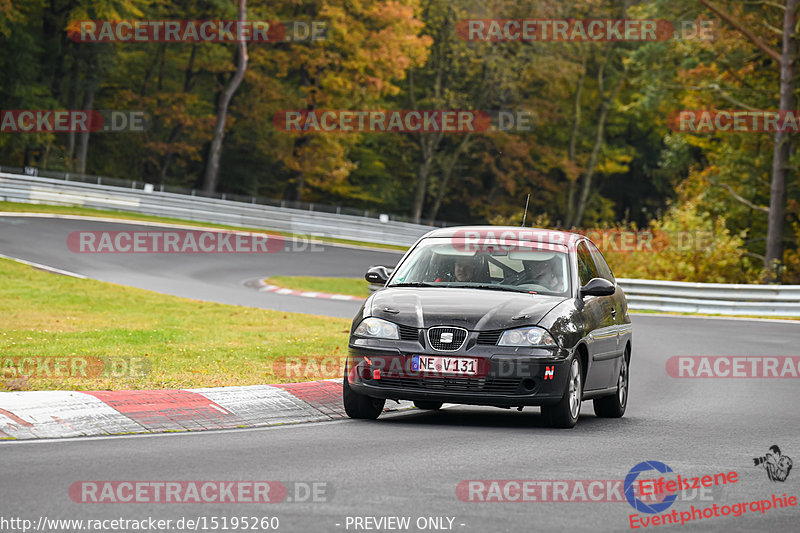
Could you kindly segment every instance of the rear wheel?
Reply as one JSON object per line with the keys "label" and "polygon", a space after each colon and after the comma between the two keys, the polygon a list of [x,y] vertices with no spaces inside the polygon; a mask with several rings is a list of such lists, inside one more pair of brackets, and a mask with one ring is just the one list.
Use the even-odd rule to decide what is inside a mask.
{"label": "rear wheel", "polygon": [[438,410],[442,408],[443,402],[432,401],[424,400],[415,400],[413,403],[417,408],[425,410]]}
{"label": "rear wheel", "polygon": [[582,397],[582,373],[580,360],[577,353],[570,366],[570,371],[563,397],[555,404],[541,406],[541,412],[548,425],[559,428],[573,428],[579,419]]}
{"label": "rear wheel", "polygon": [[343,402],[346,414],[351,418],[358,419],[377,419],[382,412],[385,404],[385,400],[373,398],[358,393],[352,390],[349,385],[347,368],[345,368],[343,383]]}
{"label": "rear wheel", "polygon": [[593,400],[595,414],[599,417],[610,418],[618,418],[623,416],[625,412],[627,403],[629,388],[629,364],[630,352],[627,348],[622,358],[622,363],[618,377],[617,390],[616,394]]}

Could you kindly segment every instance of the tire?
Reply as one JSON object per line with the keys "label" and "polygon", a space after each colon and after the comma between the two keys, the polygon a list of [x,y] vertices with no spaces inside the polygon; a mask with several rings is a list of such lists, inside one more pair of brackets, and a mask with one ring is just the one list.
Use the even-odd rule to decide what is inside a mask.
{"label": "tire", "polygon": [[616,394],[596,399],[593,401],[594,411],[596,416],[606,418],[619,418],[623,416],[625,412],[629,393],[629,369],[630,353],[627,348],[623,357],[617,384],[617,390]]}
{"label": "tire", "polygon": [[583,386],[582,377],[583,377],[580,359],[576,354],[570,366],[570,373],[566,385],[563,397],[557,403],[550,405],[543,405],[541,408],[541,413],[549,426],[557,428],[571,428],[575,426],[580,415]]}
{"label": "tire", "polygon": [[385,399],[378,399],[369,397],[358,393],[352,390],[349,385],[347,368],[345,368],[343,383],[343,403],[346,414],[351,418],[358,419],[377,419],[382,412],[385,404]]}
{"label": "tire", "polygon": [[426,410],[440,410],[444,402],[440,402],[428,400],[419,400],[413,402],[415,406],[419,409]]}

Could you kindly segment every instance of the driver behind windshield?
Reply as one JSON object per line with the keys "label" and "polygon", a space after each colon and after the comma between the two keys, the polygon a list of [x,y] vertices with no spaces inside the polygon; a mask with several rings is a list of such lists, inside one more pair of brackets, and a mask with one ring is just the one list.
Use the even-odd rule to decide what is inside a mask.
{"label": "driver behind windshield", "polygon": [[456,281],[461,282],[470,282],[474,281],[476,269],[475,260],[471,257],[460,257],[456,259],[454,270],[454,276]]}
{"label": "driver behind windshield", "polygon": [[445,272],[436,276],[433,282],[450,282],[454,281],[461,282],[471,282],[476,281],[477,266],[473,257],[467,256],[462,256],[457,258],[447,267]]}
{"label": "driver behind windshield", "polygon": [[553,291],[558,292],[562,291],[562,281],[560,277],[560,270],[557,265],[558,259],[557,257],[541,260],[523,260],[524,272],[522,283],[534,283]]}

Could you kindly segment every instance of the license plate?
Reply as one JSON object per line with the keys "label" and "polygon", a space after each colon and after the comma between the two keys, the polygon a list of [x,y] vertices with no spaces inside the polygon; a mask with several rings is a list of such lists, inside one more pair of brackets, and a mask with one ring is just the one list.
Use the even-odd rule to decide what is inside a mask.
{"label": "license plate", "polygon": [[441,374],[466,375],[476,375],[478,372],[476,359],[470,358],[431,356],[418,355],[413,357],[412,366],[413,371]]}

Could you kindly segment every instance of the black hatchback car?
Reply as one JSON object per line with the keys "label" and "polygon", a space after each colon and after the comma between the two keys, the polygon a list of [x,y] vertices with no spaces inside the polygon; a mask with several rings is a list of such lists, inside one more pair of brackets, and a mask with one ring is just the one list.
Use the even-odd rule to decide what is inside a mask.
{"label": "black hatchback car", "polygon": [[574,233],[526,228],[477,226],[433,230],[417,241],[403,257],[392,273],[385,267],[372,267],[366,274],[367,281],[386,285],[368,298],[352,323],[343,387],[343,403],[350,418],[378,418],[387,400],[411,400],[420,409],[439,409],[444,402],[505,407],[541,406],[541,413],[552,427],[573,427],[578,420],[582,401],[592,399],[597,417],[622,417],[627,405],[632,331],[626,300],[602,254],[588,238]]}

